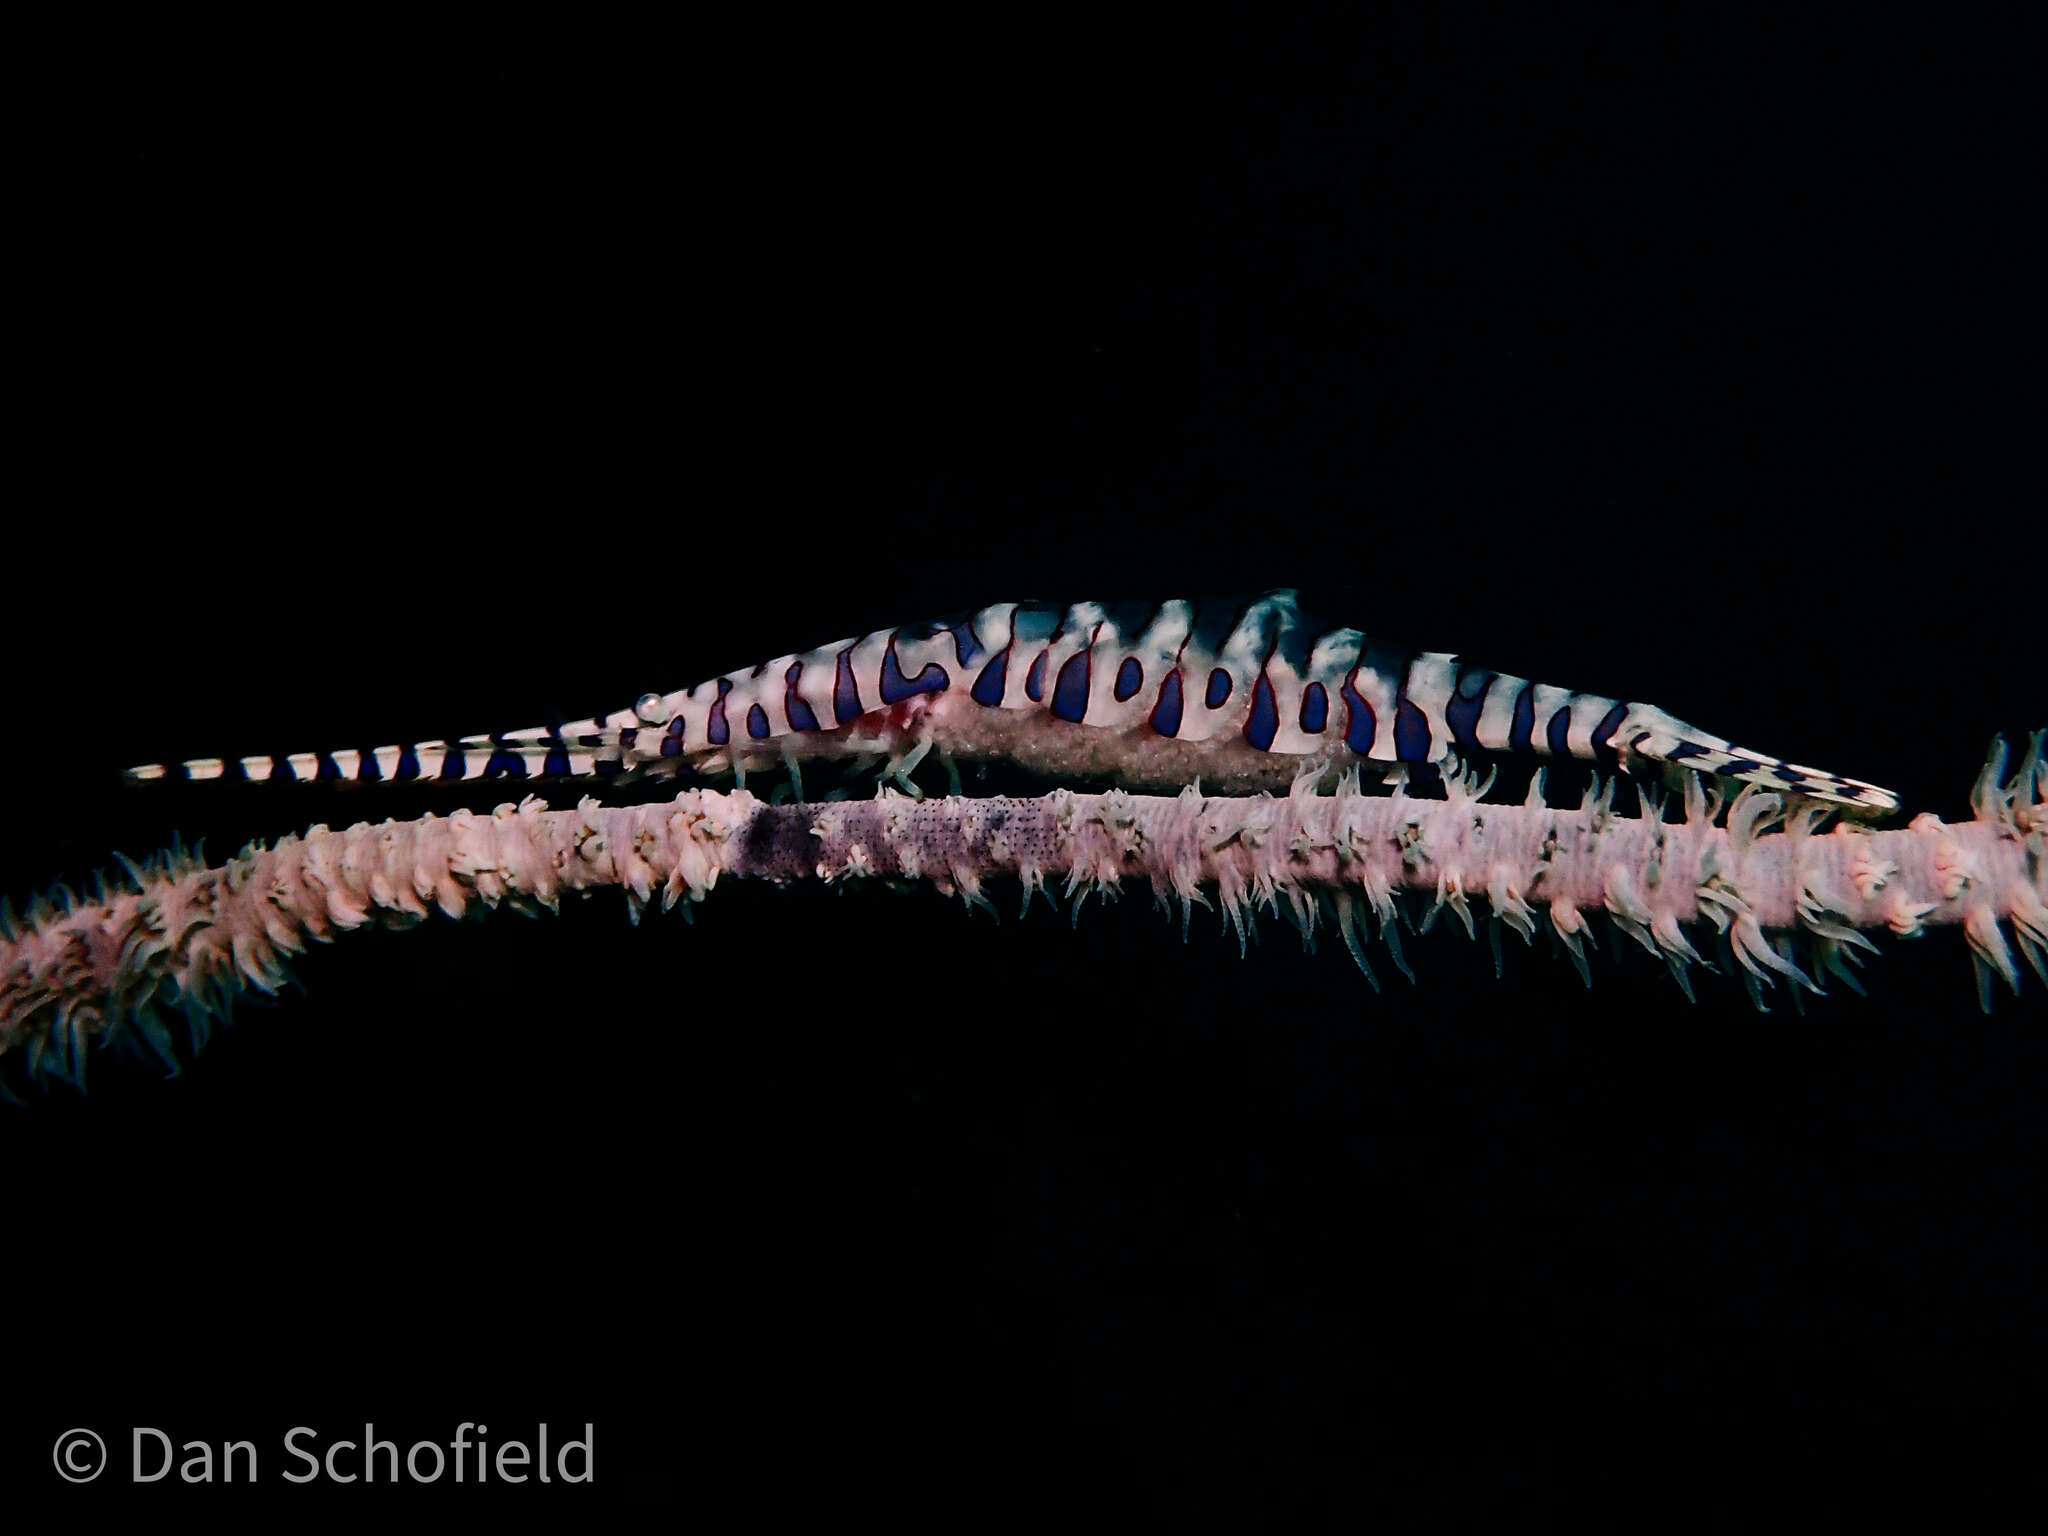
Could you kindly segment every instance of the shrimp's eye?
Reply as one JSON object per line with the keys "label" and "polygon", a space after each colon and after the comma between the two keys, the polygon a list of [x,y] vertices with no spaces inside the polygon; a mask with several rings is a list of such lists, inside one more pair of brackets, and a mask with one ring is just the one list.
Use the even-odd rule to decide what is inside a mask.
{"label": "shrimp's eye", "polygon": [[640,719],[649,724],[663,724],[668,716],[661,695],[650,692],[643,695],[636,703],[635,710]]}

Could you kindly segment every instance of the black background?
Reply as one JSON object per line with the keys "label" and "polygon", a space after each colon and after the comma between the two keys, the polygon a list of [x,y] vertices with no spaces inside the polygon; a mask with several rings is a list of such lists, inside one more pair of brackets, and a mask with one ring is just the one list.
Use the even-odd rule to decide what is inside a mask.
{"label": "black background", "polygon": [[[606,709],[789,649],[987,601],[1340,587],[1362,627],[1562,684],[1655,702],[1741,742],[1886,784],[1955,819],[1990,735],[2039,726],[2040,593],[2038,123],[2009,39],[1567,28],[1253,31],[1158,6],[1081,26],[644,32],[86,37],[32,57],[16,295],[31,393],[7,543],[6,888],[15,898],[181,832],[223,853],[247,837],[465,802],[295,790],[122,790],[125,762],[429,738]],[[1726,976],[1690,1008],[1648,958],[1601,963],[1591,992],[1545,951],[1512,950],[1503,982],[1461,937],[1420,944],[1423,985],[1374,996],[1343,961],[1271,930],[1246,960],[1208,925],[1188,945],[1143,902],[997,926],[928,895],[720,889],[695,923],[627,924],[622,904],[347,940],[298,966],[307,994],[250,1011],[173,1081],[98,1060],[93,1087],[0,1115],[10,1327],[0,1452],[11,1527],[204,1513],[225,1528],[353,1528],[373,1510],[599,1529],[1031,1529],[1243,1506],[1386,1515],[1418,1495],[1441,1517],[1485,1499],[1643,1517],[1790,1485],[1804,1498],[2000,1486],[2044,1363],[2042,993],[1979,1014],[1957,934],[1887,948],[1871,992],[1758,1016]],[[482,1420],[494,1441],[596,1425],[598,1481],[584,1489],[291,1487],[280,1439],[294,1424],[353,1439],[365,1418],[403,1444]],[[256,1488],[62,1486],[48,1444],[71,1424],[260,1446]]]}

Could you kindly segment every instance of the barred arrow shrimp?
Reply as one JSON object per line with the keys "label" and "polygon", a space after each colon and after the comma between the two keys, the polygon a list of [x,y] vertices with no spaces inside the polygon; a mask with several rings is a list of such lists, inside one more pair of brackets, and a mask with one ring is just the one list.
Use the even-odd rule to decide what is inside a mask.
{"label": "barred arrow shrimp", "polygon": [[743,788],[749,771],[785,764],[799,792],[804,761],[872,756],[907,794],[921,793],[911,774],[933,753],[945,764],[1008,762],[1061,781],[1105,780],[1129,789],[1171,789],[1197,781],[1225,794],[1282,788],[1306,770],[1441,765],[1451,753],[1565,757],[1617,765],[1673,765],[1877,815],[1896,809],[1896,796],[1878,786],[1742,748],[1652,706],[1574,691],[1490,670],[1448,653],[1407,651],[1354,629],[1312,623],[1289,588],[1251,600],[1056,605],[1001,603],[938,621],[881,630],[786,655],[667,694],[647,693],[632,708],[564,724],[420,743],[142,765],[126,771],[130,780],[379,781],[559,778],[731,773]]}

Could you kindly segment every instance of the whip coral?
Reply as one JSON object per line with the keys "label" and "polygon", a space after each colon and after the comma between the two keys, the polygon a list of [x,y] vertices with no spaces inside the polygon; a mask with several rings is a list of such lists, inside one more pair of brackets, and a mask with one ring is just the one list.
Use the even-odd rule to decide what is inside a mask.
{"label": "whip coral", "polygon": [[1331,927],[1376,986],[1367,945],[1375,935],[1405,972],[1399,933],[1449,914],[1470,934],[1484,916],[1497,949],[1502,928],[1528,939],[1546,925],[1584,973],[1588,922],[1602,917],[1664,961],[1686,992],[1710,934],[1760,1005],[1766,985],[1818,991],[1829,976],[1855,984],[1852,967],[1874,938],[1959,924],[1973,952],[1985,1007],[1995,978],[2020,985],[2007,927],[2027,963],[2048,982],[2048,770],[2039,733],[2009,779],[2004,743],[1996,744],[1972,795],[1973,819],[1952,825],[1926,813],[1895,831],[1846,822],[1822,832],[1830,806],[1749,786],[1731,802],[1689,775],[1674,808],[1645,791],[1643,815],[1617,814],[1612,779],[1570,810],[1544,804],[1540,773],[1522,804],[1489,803],[1472,774],[1447,773],[1443,799],[1416,797],[1396,773],[1390,793],[1365,793],[1354,771],[1324,794],[1310,773],[1279,797],[1052,793],[1034,798],[905,798],[773,806],[744,791],[689,790],[666,802],[551,810],[535,797],[491,811],[309,830],[208,867],[181,850],[133,865],[84,898],[62,889],[0,919],[0,1058],[31,1080],[83,1084],[89,1052],[100,1043],[133,1049],[177,1069],[176,1018],[200,1045],[240,992],[278,989],[288,957],[354,928],[407,926],[484,907],[537,912],[603,887],[621,887],[634,920],[650,905],[688,910],[725,879],[913,882],[985,907],[999,885],[1080,901],[1136,882],[1182,916],[1213,903],[1241,938],[1259,912],[1278,912],[1308,937]]}

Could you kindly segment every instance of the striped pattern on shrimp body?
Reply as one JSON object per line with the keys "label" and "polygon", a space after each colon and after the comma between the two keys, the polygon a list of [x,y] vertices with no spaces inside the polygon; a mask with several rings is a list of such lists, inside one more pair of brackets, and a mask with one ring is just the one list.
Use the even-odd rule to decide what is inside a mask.
{"label": "striped pattern on shrimp body", "polygon": [[879,751],[900,781],[930,749],[963,761],[1008,759],[1052,771],[1107,773],[1135,787],[1218,777],[1246,786],[1283,781],[1307,761],[1436,764],[1451,755],[1489,752],[1673,764],[1880,813],[1896,807],[1893,795],[1871,784],[1751,752],[1650,706],[1573,691],[1482,668],[1445,652],[1417,652],[1385,644],[1354,628],[1312,626],[1289,589],[1248,601],[994,605],[943,620],[868,633],[713,678],[686,690],[643,696],[634,707],[561,725],[398,746],[131,768],[132,779],[176,777],[348,781],[609,775],[678,769],[713,773]]}

